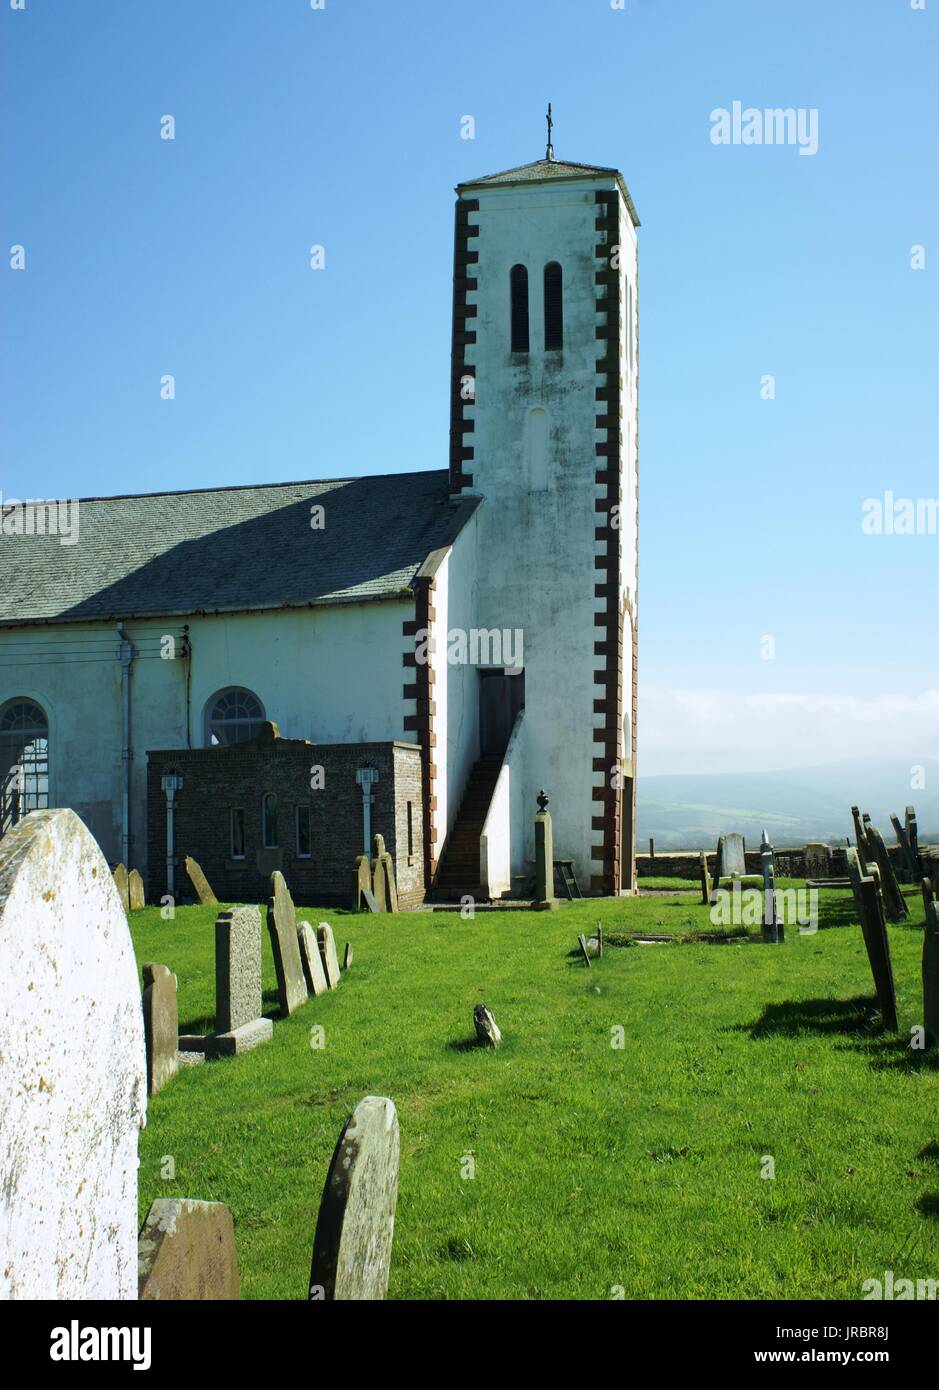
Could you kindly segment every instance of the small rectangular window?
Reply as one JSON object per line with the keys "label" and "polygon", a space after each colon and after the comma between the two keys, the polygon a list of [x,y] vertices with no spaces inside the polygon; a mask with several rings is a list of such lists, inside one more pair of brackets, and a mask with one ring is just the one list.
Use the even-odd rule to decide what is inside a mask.
{"label": "small rectangular window", "polygon": [[310,809],[309,805],[298,804],[295,809],[296,831],[296,857],[301,858],[311,858],[311,832]]}
{"label": "small rectangular window", "polygon": [[413,802],[407,801],[407,852],[409,860],[413,858],[414,851],[413,834]]}
{"label": "small rectangular window", "polygon": [[276,795],[272,793],[266,793],[262,800],[262,845],[266,849],[279,847],[278,828],[278,808]]}
{"label": "small rectangular window", "polygon": [[230,813],[230,853],[232,859],[245,859],[245,814],[243,808],[231,808]]}

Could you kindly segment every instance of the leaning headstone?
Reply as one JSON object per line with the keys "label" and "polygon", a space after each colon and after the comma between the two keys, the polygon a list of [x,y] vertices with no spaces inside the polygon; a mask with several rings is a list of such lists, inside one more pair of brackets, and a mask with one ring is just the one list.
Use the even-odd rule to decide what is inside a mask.
{"label": "leaning headstone", "polygon": [[130,910],[129,883],[128,874],[126,868],[123,863],[118,863],[113,872],[113,879],[116,887],[123,907],[126,912]]}
{"label": "leaning headstone", "polygon": [[888,920],[894,922],[904,920],[910,915],[902,894],[883,838],[878,828],[871,824],[866,827],[866,841],[872,856],[872,862],[876,863],[880,873],[885,912]]}
{"label": "leaning headstone", "polygon": [[321,1200],[314,1241],[309,1288],[310,1300],[345,1301],[384,1300],[389,1278],[397,1191],[400,1141],[397,1114],[391,1099],[369,1096],[360,1101],[345,1126],[334,1151]]}
{"label": "leaning headstone", "polygon": [[320,922],[317,929],[317,941],[326,981],[330,989],[336,988],[340,982],[340,971],[333,932],[331,926],[325,922]]}
{"label": "leaning headstone", "polygon": [[888,1030],[896,1032],[898,1028],[895,991],[889,945],[878,873],[864,874],[860,873],[860,858],[852,846],[846,849],[846,862],[870,965],[885,1026]]}
{"label": "leaning headstone", "polygon": [[368,897],[374,898],[372,891],[372,879],[369,855],[362,855],[356,857],[354,870],[353,911],[374,910],[369,906]]}
{"label": "leaning headstone", "polygon": [[186,871],[200,904],[207,905],[216,904],[218,900],[212,890],[200,865],[193,858],[186,856],[185,861]]}
{"label": "leaning headstone", "polygon": [[398,907],[393,859],[386,850],[383,836],[377,833],[374,837],[375,854],[372,863],[372,891],[379,910],[394,913],[398,913]]}
{"label": "leaning headstone", "polygon": [[911,846],[906,826],[902,825],[895,814],[891,814],[891,823],[894,829],[899,852],[900,867],[898,875],[904,882],[913,883],[918,875],[918,863]]}
{"label": "leaning headstone", "polygon": [[177,981],[175,976],[164,964],[146,963],[142,968],[144,987],[142,1000],[146,1049],[148,1094],[154,1096],[178,1071],[178,1030]]}
{"label": "leaning headstone", "polygon": [[702,850],[699,855],[700,869],[700,878],[702,898],[702,904],[706,905],[710,902],[712,890],[712,885],[708,865],[707,856]]}
{"label": "leaning headstone", "polygon": [[542,788],[536,799],[540,811],[534,816],[535,834],[535,898],[531,905],[533,910],[555,910],[559,907],[555,896],[554,879],[553,840],[552,818],[547,809],[549,799]]}
{"label": "leaning headstone", "polygon": [[30,812],[0,840],[0,977],[5,987],[0,1030],[0,1300],[133,1299],[136,1294],[138,1133],[146,1113],[146,1056],[140,988],[127,919],[113,878],[93,836],[71,809]]}
{"label": "leaning headstone", "polygon": [[867,844],[863,818],[857,806],[851,806],[851,812],[854,828],[856,846],[862,874],[866,873],[866,867],[869,857],[869,852]]}
{"label": "leaning headstone", "polygon": [[267,921],[273,952],[282,1012],[287,1017],[308,1000],[308,994],[299,949],[294,905],[282,873],[276,869],[271,876],[271,893],[267,913]]}
{"label": "leaning headstone", "polygon": [[829,844],[822,842],[808,842],[804,849],[804,876],[809,879],[826,879],[830,878],[832,853]]}
{"label": "leaning headstone", "polygon": [[185,1198],[162,1198],[152,1202],[138,1240],[138,1296],[140,1300],[208,1301],[241,1299],[233,1222],[229,1208],[222,1203],[197,1201]]}
{"label": "leaning headstone", "polygon": [[474,1023],[477,1039],[481,1043],[495,1048],[501,1043],[501,1033],[490,1009],[484,1003],[478,1003],[474,1009]]}
{"label": "leaning headstone", "polygon": [[589,968],[592,963],[587,941],[585,935],[581,934],[578,937],[578,945],[583,959]]}
{"label": "leaning headstone", "polygon": [[318,996],[326,992],[329,988],[316,935],[311,924],[302,920],[297,927],[301,959],[309,993]]}
{"label": "leaning headstone", "polygon": [[353,962],[353,942],[347,941],[345,946],[343,964],[342,968],[344,972],[349,970]]}
{"label": "leaning headstone", "polygon": [[924,1027],[928,1040],[934,1044],[939,1044],[939,904],[931,902],[927,908],[922,959],[922,970],[924,1005]]}
{"label": "leaning headstone", "polygon": [[138,910],[145,907],[145,895],[142,877],[137,869],[132,869],[128,876],[128,897],[130,910]]}

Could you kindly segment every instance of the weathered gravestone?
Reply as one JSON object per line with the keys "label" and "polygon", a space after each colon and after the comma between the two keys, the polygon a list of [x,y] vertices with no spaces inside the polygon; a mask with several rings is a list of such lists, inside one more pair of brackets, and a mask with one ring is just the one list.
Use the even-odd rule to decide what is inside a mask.
{"label": "weathered gravestone", "polygon": [[581,934],[578,937],[578,946],[582,957],[588,968],[592,965],[590,954],[585,935]]}
{"label": "weathered gravestone", "polygon": [[922,870],[922,865],[919,852],[918,831],[918,826],[915,808],[909,804],[905,809],[905,828],[908,842],[910,846],[914,864],[914,874],[918,874]]}
{"label": "weathered gravestone", "polygon": [[921,888],[925,912],[928,917],[929,906],[934,900],[934,891],[930,879],[924,876],[921,882]]}
{"label": "weathered gravestone", "polygon": [[939,1043],[939,905],[934,901],[927,906],[922,961],[922,970],[924,1005],[924,1027],[928,1040],[933,1044]]}
{"label": "weathered gravestone", "polygon": [[902,894],[883,838],[878,828],[872,824],[866,824],[866,842],[872,857],[870,861],[877,865],[880,875],[884,907],[887,919],[893,922],[904,920],[910,915]]}
{"label": "weathered gravestone", "polygon": [[213,905],[217,903],[217,899],[211,888],[201,867],[193,858],[186,856],[185,861],[186,871],[200,904],[207,905]]}
{"label": "weathered gravestone", "polygon": [[763,915],[762,936],[765,941],[772,944],[782,943],[784,939],[784,925],[779,919],[775,897],[775,869],[774,852],[764,829],[761,841],[761,863],[763,886]]}
{"label": "weathered gravestone", "polygon": [[[901,824],[898,817],[891,813],[891,823],[894,829],[898,847],[900,864],[897,876],[905,882],[913,883],[919,875],[919,868],[918,855],[915,855],[909,838],[907,826]],[[906,808],[908,816],[910,808]]]}
{"label": "weathered gravestone", "polygon": [[396,1208],[400,1142],[398,1120],[394,1104],[388,1098],[369,1096],[360,1101],[341,1133],[330,1165],[318,1215],[311,1266],[309,1294],[310,1300],[345,1301],[383,1300],[387,1292]]}
{"label": "weathered gravestone", "polygon": [[228,1207],[222,1203],[197,1201],[184,1198],[163,1198],[152,1203],[138,1240],[138,1295],[140,1300],[175,1300],[204,1301],[240,1299],[240,1283],[232,1218]]}
{"label": "weathered gravestone", "polygon": [[372,891],[372,876],[369,856],[364,854],[356,857],[354,872],[353,905],[353,911],[366,911],[375,912],[379,911],[378,903]]}
{"label": "weathered gravestone", "polygon": [[823,842],[808,842],[804,849],[804,876],[809,879],[826,879],[830,878],[832,853],[830,846]]}
{"label": "weathered gravestone", "polygon": [[231,1055],[246,1052],[271,1039],[274,1030],[271,1020],[262,1016],[261,943],[261,911],[256,905],[243,905],[218,914],[215,927],[216,997],[216,1032],[208,1041],[208,1051],[214,1055]]}
{"label": "weathered gravestone", "polygon": [[123,863],[118,863],[113,872],[113,878],[120,900],[125,912],[130,911],[129,883],[128,874],[126,868]]}
{"label": "weathered gravestone", "polygon": [[353,942],[347,941],[345,946],[343,964],[342,968],[344,972],[349,970],[353,962],[354,953],[353,948]]}
{"label": "weathered gravestone", "polygon": [[325,993],[329,988],[316,935],[313,928],[309,922],[301,921],[297,928],[301,959],[309,992],[315,996]]}
{"label": "weathered gravestone", "polygon": [[846,862],[870,965],[885,1026],[890,1031],[896,1032],[898,1028],[895,987],[878,872],[862,874],[857,852],[850,846],[846,850]]}
{"label": "weathered gravestone", "polygon": [[481,1043],[495,1048],[501,1043],[501,1032],[490,1009],[483,1003],[478,1003],[474,1009],[474,1024],[477,1040]]}
{"label": "weathered gravestone", "polygon": [[864,821],[857,806],[851,806],[851,812],[854,828],[856,847],[861,873],[866,873],[866,867],[871,855],[867,845]]}
{"label": "weathered gravestone", "polygon": [[70,809],[31,812],[0,840],[0,977],[5,985],[0,1031],[0,1299],[133,1299],[136,1295],[138,1134],[146,1112],[146,1058],[140,988],[125,912],[109,868],[90,832]]}
{"label": "weathered gravestone", "polygon": [[700,877],[702,897],[702,902],[705,906],[711,901],[712,884],[708,866],[707,855],[702,851],[699,856],[700,868]]}
{"label": "weathered gravestone", "polygon": [[308,993],[300,955],[294,905],[282,873],[276,870],[271,874],[271,892],[267,914],[267,922],[272,944],[282,1012],[287,1017],[308,1000]]}
{"label": "weathered gravestone", "polygon": [[145,907],[145,895],[142,877],[137,869],[132,869],[128,876],[128,897],[130,910],[138,910]]}
{"label": "weathered gravestone", "polygon": [[164,964],[146,963],[142,968],[144,987],[142,1002],[146,1051],[148,1095],[155,1095],[178,1071],[178,1030],[177,981],[175,976]]}
{"label": "weathered gravestone", "polygon": [[391,854],[386,851],[383,836],[377,833],[374,837],[374,858],[372,862],[372,891],[378,910],[382,912],[398,913],[398,906],[393,862]]}
{"label": "weathered gravestone", "polygon": [[334,936],[331,926],[327,923],[320,922],[317,929],[317,941],[326,981],[330,989],[336,988],[340,982],[340,971]]}

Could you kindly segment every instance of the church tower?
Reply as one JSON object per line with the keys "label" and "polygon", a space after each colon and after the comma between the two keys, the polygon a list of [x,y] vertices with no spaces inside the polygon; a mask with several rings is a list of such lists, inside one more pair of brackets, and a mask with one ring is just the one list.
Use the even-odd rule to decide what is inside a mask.
{"label": "church tower", "polygon": [[571,860],[582,891],[607,894],[634,890],[637,639],[638,374],[637,239],[638,215],[618,170],[555,160],[552,147],[543,160],[458,185],[456,206],[450,456],[451,493],[478,497],[477,620],[483,628],[522,631],[523,696],[525,749],[520,780],[526,828],[517,874],[534,855],[531,824],[540,787],[547,790],[554,823],[554,858]]}

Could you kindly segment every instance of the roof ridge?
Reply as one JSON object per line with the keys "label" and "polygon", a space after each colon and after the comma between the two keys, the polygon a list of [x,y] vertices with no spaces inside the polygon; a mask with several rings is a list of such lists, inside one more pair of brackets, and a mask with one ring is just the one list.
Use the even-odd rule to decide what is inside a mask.
{"label": "roof ridge", "polygon": [[[329,478],[287,480],[276,482],[251,483],[150,492],[80,497],[66,499],[81,503],[132,500],[143,500],[161,497],[179,497],[230,492],[272,490],[279,488],[312,486],[326,483],[359,482],[369,479],[408,478],[436,473],[447,474],[448,468],[404,470],[398,473],[384,473],[360,475],[341,475]],[[29,500],[37,503],[60,499],[15,497],[7,499],[4,495],[2,499],[3,507],[15,504],[23,505]]]}

